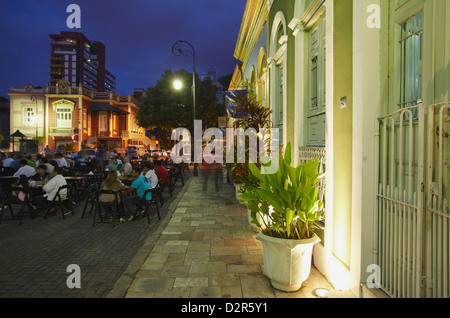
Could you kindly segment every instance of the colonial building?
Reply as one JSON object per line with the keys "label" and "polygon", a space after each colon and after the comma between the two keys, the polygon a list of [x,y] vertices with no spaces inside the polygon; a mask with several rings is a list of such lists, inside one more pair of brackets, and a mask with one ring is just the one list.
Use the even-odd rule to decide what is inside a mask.
{"label": "colonial building", "polygon": [[320,158],[326,178],[320,189],[326,208],[324,221],[319,232],[322,242],[314,247],[314,264],[336,288],[350,290],[361,297],[374,290],[381,290],[391,297],[449,297],[450,285],[450,215],[449,210],[450,190],[450,68],[450,19],[450,5],[449,1],[419,0],[248,0],[244,14],[234,56],[239,60],[229,90],[246,90],[273,110],[272,119],[284,144],[290,142],[293,147],[293,162],[297,163],[316,157]]}
{"label": "colonial building", "polygon": [[149,145],[150,141],[145,135],[145,130],[137,125],[135,118],[137,111],[137,100],[131,95],[123,96],[110,92],[94,92],[80,86],[73,87],[69,81],[61,80],[54,86],[46,86],[42,88],[35,88],[29,84],[22,88],[11,87],[9,95],[11,108],[10,127],[11,133],[19,130],[30,139],[37,137],[44,137],[46,144],[54,151],[60,146],[72,142],[77,150],[90,146],[102,146],[109,150],[116,148],[125,148],[129,145]]}

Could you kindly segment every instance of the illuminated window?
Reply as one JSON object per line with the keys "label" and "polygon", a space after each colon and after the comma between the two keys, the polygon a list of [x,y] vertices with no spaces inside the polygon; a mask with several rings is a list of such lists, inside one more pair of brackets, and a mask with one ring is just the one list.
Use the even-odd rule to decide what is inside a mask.
{"label": "illuminated window", "polygon": [[58,107],[56,109],[56,123],[58,128],[71,128],[72,126],[72,111],[70,108]]}
{"label": "illuminated window", "polygon": [[33,127],[36,125],[35,108],[33,107],[25,106],[23,109],[23,126],[26,127]]}
{"label": "illuminated window", "polygon": [[108,130],[108,123],[107,116],[106,112],[100,112],[99,117],[99,132],[107,132]]}

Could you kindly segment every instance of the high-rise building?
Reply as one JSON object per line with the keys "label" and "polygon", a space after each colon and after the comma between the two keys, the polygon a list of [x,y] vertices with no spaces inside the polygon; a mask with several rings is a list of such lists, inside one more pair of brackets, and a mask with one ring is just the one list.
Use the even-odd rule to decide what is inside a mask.
{"label": "high-rise building", "polygon": [[51,42],[50,73],[50,81],[51,85],[56,85],[59,80],[64,79],[70,82],[71,86],[76,87],[82,86],[92,91],[105,92],[115,92],[116,88],[116,79],[106,68],[106,49],[103,43],[96,41],[91,41],[85,37],[82,33],[76,32],[61,31],[60,34],[50,34]]}

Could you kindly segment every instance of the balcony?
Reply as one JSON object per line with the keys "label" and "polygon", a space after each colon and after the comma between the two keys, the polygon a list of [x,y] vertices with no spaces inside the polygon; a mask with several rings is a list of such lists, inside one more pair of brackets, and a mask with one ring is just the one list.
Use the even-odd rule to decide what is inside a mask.
{"label": "balcony", "polygon": [[50,128],[50,132],[49,135],[55,137],[72,137],[74,133],[73,132],[73,128],[63,128],[53,127],[55,128]]}

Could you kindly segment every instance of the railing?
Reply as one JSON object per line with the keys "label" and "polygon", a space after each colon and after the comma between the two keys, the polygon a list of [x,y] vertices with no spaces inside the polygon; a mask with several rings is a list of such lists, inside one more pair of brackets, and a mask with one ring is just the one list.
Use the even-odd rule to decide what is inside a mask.
{"label": "railing", "polygon": [[378,238],[378,264],[381,270],[381,287],[390,297],[401,298],[421,297],[422,265],[423,209],[423,193],[419,185],[423,183],[423,156],[424,138],[423,140],[424,110],[423,105],[419,105],[402,109],[379,119],[379,182],[377,198],[378,224],[377,228]]}
{"label": "railing", "polygon": [[64,128],[52,127],[54,128],[49,128],[50,132],[49,136],[66,137],[73,136],[73,128]]}
{"label": "railing", "polygon": [[57,86],[46,86],[43,88],[38,89],[28,84],[25,88],[11,88],[11,93],[31,93],[52,94],[59,95],[57,94],[70,95],[82,95],[87,96],[95,100],[96,99],[112,100],[116,101],[120,103],[132,103],[137,105],[137,100],[134,96],[130,95],[119,95],[112,92],[95,92],[88,89],[84,87],[69,87],[63,90]]}
{"label": "railing", "polygon": [[379,157],[377,205],[377,223],[378,261],[381,271],[381,288],[392,297],[400,298],[423,297],[450,298],[450,292],[450,214],[448,206],[450,195],[450,147],[448,133],[450,129],[450,103],[445,103],[426,107],[422,104],[401,109],[389,115],[379,118]]}
{"label": "railing", "polygon": [[[311,160],[316,158],[319,159],[319,173],[322,174],[326,172],[326,148],[318,147],[300,147],[299,150],[299,162],[308,162]],[[326,206],[325,197],[326,189],[325,184],[326,186],[326,176],[317,184],[318,194],[318,200],[324,203],[323,209],[321,213],[323,226],[326,222],[325,217]]]}
{"label": "railing", "polygon": [[450,255],[449,251],[450,245],[450,212],[448,203],[450,200],[450,103],[443,103],[441,104],[431,105],[428,109],[428,139],[427,141],[428,149],[427,153],[429,157],[428,161],[427,182],[426,192],[427,196],[426,207],[426,267],[427,286],[426,297],[439,298],[450,298]]}

